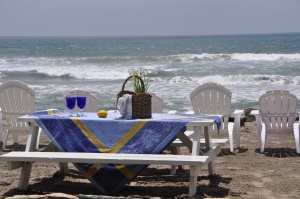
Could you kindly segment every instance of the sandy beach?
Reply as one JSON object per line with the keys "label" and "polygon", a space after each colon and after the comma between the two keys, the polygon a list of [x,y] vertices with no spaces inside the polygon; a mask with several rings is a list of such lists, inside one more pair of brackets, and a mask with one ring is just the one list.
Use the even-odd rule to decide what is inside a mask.
{"label": "sandy beach", "polygon": [[[230,153],[228,147],[223,148],[216,160],[216,176],[208,176],[207,168],[203,168],[199,174],[197,192],[195,198],[257,198],[261,199],[266,198],[299,198],[300,192],[299,186],[300,182],[300,175],[298,174],[300,162],[300,155],[296,154],[294,139],[292,134],[273,134],[267,136],[266,146],[264,154],[259,152],[257,135],[255,122],[245,122],[245,125],[241,129],[241,148],[235,149],[234,153]],[[17,189],[21,169],[10,171],[6,171],[6,162],[1,161],[0,164],[0,193],[3,198],[10,196],[22,194],[28,195],[35,194],[45,194],[58,192],[75,195],[81,194],[106,195],[101,193],[87,180],[78,172],[72,164],[69,164],[70,169],[68,175],[64,178],[60,178],[58,164],[50,164],[37,162],[33,164],[29,187],[27,191],[21,191]],[[116,196],[143,198],[159,197],[164,198],[187,198],[189,177],[189,170],[186,165],[185,170],[177,172],[175,176],[170,175],[170,168],[163,166],[156,166],[150,165],[146,170]],[[24,150],[26,138],[26,134],[21,134],[19,145],[12,145],[12,141],[8,142],[7,150],[0,152],[3,154],[12,151]],[[45,146],[49,143],[48,139],[42,134],[41,146]],[[182,148],[183,152],[187,150]],[[224,134],[218,137],[225,136]]]}

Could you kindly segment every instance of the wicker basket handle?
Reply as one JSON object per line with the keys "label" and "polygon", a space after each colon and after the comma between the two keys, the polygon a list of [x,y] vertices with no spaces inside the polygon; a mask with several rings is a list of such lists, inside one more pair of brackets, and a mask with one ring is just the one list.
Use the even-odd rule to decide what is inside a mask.
{"label": "wicker basket handle", "polygon": [[122,91],[124,91],[125,85],[129,79],[134,78],[132,77],[137,77],[141,82],[143,87],[144,87],[144,83],[141,77],[140,77],[136,75],[135,76],[131,75],[133,76],[129,76],[124,82],[122,87]]}

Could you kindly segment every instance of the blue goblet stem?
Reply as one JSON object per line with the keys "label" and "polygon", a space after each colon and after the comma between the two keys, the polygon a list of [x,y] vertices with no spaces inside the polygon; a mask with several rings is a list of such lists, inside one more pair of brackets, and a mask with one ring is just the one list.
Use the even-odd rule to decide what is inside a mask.
{"label": "blue goblet stem", "polygon": [[78,116],[83,116],[83,110],[86,105],[86,96],[77,96],[77,106],[78,106],[80,110],[78,114]]}
{"label": "blue goblet stem", "polygon": [[66,97],[66,105],[70,111],[69,114],[69,116],[72,116],[72,112],[74,108],[76,105],[76,99],[78,98],[74,97]]}

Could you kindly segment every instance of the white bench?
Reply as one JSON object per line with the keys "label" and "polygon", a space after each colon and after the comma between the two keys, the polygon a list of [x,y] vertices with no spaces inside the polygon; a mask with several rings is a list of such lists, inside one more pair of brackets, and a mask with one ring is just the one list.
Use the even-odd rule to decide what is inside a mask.
{"label": "white bench", "polygon": [[[194,140],[193,141],[193,136],[194,132],[193,129],[189,129],[189,127],[186,128],[188,128],[187,131],[184,132],[185,136],[179,134],[178,136],[179,136],[175,141],[174,140],[170,146],[175,147],[183,146],[187,146],[191,151],[192,149],[192,143]],[[215,146],[222,147],[229,143],[229,139],[227,138],[221,138],[223,139],[217,138],[219,139],[211,139],[211,146]],[[206,146],[207,142],[205,139],[200,139],[200,145],[202,146]],[[183,139],[184,143],[182,141]]]}
{"label": "white bench", "polygon": [[[229,139],[212,139],[212,146],[219,146],[221,147],[227,145],[229,143]],[[187,146],[185,145],[178,139],[177,139],[170,145],[173,146],[177,146],[175,147],[182,146]],[[205,146],[206,143],[204,139],[200,139],[200,146]],[[191,139],[191,143],[193,140],[194,139]]]}
{"label": "white bench", "polygon": [[[183,146],[187,147],[191,152],[194,139],[190,137],[183,136],[177,135],[181,138],[180,139],[178,138],[172,142],[170,146],[172,151],[175,155],[179,154],[180,149],[177,147],[181,147]],[[216,148],[220,153],[220,147],[222,147],[228,144],[229,143],[229,139],[211,139],[211,141],[210,146]],[[207,143],[205,139],[200,139],[200,146],[204,147],[207,146]],[[171,173],[173,176],[176,172],[176,169],[178,165],[172,165],[171,169]],[[186,136],[188,136],[192,134],[189,132],[187,132]],[[179,168],[184,168],[184,164],[183,164],[179,166],[181,167]],[[183,142],[184,140],[184,144]]]}
{"label": "white bench", "polygon": [[199,156],[191,155],[170,155],[160,154],[162,155],[154,154],[131,154],[109,153],[83,153],[75,152],[77,153],[65,152],[10,152],[6,154],[0,156],[0,161],[7,161],[7,169],[12,170],[17,168],[22,167],[20,182],[18,188],[22,190],[27,189],[30,175],[31,162],[52,162],[65,163],[69,162],[76,163],[89,163],[100,164],[100,166],[104,166],[109,163],[114,164],[143,164],[172,165],[176,164],[177,165],[183,164],[184,165],[190,165],[190,173],[189,196],[190,197],[194,196],[196,192],[197,186],[197,178],[200,166],[204,166],[210,163],[217,155],[220,151],[218,146],[217,148],[213,147],[206,154]]}

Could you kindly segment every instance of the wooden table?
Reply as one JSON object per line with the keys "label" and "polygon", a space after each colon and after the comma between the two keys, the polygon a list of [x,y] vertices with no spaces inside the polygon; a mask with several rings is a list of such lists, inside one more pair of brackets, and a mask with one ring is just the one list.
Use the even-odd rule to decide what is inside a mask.
{"label": "wooden table", "polygon": [[[215,170],[214,159],[220,151],[220,147],[213,147],[212,138],[209,127],[214,125],[215,121],[211,119],[196,119],[187,123],[186,126],[194,129],[194,138],[192,142],[183,132],[179,131],[176,135],[181,141],[191,148],[191,156],[176,155],[176,159],[173,155],[139,154],[132,155],[128,154],[118,154],[119,158],[111,158],[106,154],[99,153],[96,159],[95,153],[77,152],[73,155],[69,152],[62,153],[52,152],[56,148],[52,143],[45,148],[44,152],[35,152],[35,149],[38,138],[39,127],[40,127],[34,118],[30,116],[24,116],[19,118],[19,121],[30,123],[30,130],[26,145],[25,153],[23,152],[12,152],[0,156],[0,160],[8,161],[8,169],[11,170],[22,167],[20,180],[18,188],[22,190],[27,189],[33,160],[34,161],[55,162],[59,162],[61,167],[61,171],[66,172],[66,162],[80,162],[107,163],[119,163],[127,164],[130,162],[134,164],[167,164],[165,165],[182,164],[191,165],[190,172],[189,196],[195,196],[197,185],[197,178],[200,166],[208,165],[208,170],[210,175],[215,175]],[[204,135],[201,135],[201,128],[204,128],[204,134],[206,150],[205,154],[199,154],[200,150],[200,138]],[[152,118],[147,120],[153,120]]]}

